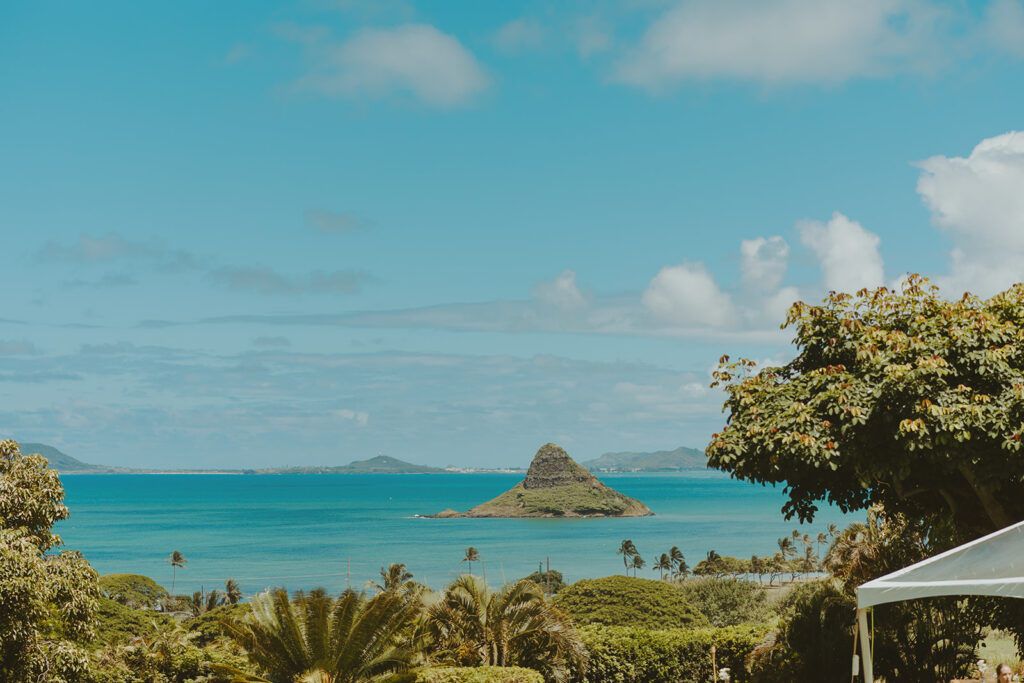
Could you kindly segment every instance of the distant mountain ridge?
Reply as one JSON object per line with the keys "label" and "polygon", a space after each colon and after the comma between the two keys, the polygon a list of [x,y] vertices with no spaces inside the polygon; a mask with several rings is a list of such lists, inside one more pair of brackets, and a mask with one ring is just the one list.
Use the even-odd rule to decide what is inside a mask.
{"label": "distant mountain ridge", "polygon": [[19,444],[21,453],[26,454],[39,454],[46,458],[50,467],[62,473],[99,473],[116,471],[120,468],[113,468],[89,464],[67,455],[55,447],[40,443],[24,442]]}
{"label": "distant mountain ridge", "polygon": [[316,473],[339,474],[400,474],[441,473],[446,470],[440,468],[410,463],[385,455],[379,455],[366,460],[355,461],[343,466],[297,467],[275,468],[254,470],[255,473]]}
{"label": "distant mountain ridge", "polygon": [[692,469],[705,469],[707,460],[703,452],[694,448],[680,447],[671,451],[659,451],[651,453],[625,452],[614,452],[606,453],[595,459],[583,462],[582,465],[592,472],[647,472],[674,471]]}

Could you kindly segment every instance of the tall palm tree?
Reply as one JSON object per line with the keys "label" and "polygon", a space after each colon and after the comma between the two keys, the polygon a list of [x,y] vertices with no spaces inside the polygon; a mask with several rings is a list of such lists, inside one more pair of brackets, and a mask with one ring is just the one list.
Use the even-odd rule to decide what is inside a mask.
{"label": "tall palm tree", "polygon": [[663,553],[653,566],[652,569],[660,571],[660,576],[661,580],[665,580],[665,571],[671,571],[673,566],[671,558],[668,553]]}
{"label": "tall palm tree", "polygon": [[171,596],[175,595],[175,589],[176,569],[180,567],[183,568],[188,561],[180,551],[174,550],[165,561],[172,565],[172,587]]}
{"label": "tall palm tree", "polygon": [[245,673],[229,665],[215,665],[211,667],[219,673],[235,676],[234,681],[263,681],[271,683],[292,683],[297,680],[336,683],[355,683],[402,680],[399,675],[408,670],[414,659],[416,644],[407,642],[405,636],[422,608],[418,595],[399,592],[383,592],[369,599],[363,594],[348,590],[334,600],[321,588],[308,593],[298,592],[290,599],[285,589],[275,589],[256,596],[252,601],[252,613],[220,622],[226,633],[245,649],[248,657],[264,677],[246,677]]}
{"label": "tall palm tree", "polygon": [[819,532],[816,537],[816,541],[815,541],[818,546],[818,562],[820,566],[822,557],[821,553],[823,545],[828,542],[828,538],[824,532]]}
{"label": "tall palm tree", "polygon": [[525,666],[545,671],[549,678],[558,681],[566,680],[571,666],[581,671],[585,668],[586,651],[569,617],[546,601],[539,586],[526,579],[504,586],[499,592],[492,592],[483,581],[471,575],[461,575],[447,588],[441,600],[427,609],[427,627],[434,639],[435,655],[440,660],[462,665]]}
{"label": "tall palm tree", "polygon": [[638,554],[633,556],[631,566],[634,572],[634,579],[637,575],[637,570],[643,568],[646,564],[645,560]]}
{"label": "tall palm tree", "polygon": [[677,546],[672,546],[669,552],[669,556],[673,566],[677,568],[673,573],[677,576],[681,575],[680,566],[685,564],[685,559],[683,554]]}
{"label": "tall palm tree", "polygon": [[381,567],[380,574],[382,580],[380,584],[371,581],[368,585],[374,587],[378,592],[391,591],[396,591],[402,589],[409,589],[413,587],[413,574],[407,571],[405,564],[393,563],[386,568]]}
{"label": "tall palm tree", "polygon": [[471,546],[467,548],[462,562],[468,562],[469,568],[469,574],[472,574],[472,561],[479,561],[479,554],[478,550]]}
{"label": "tall palm tree", "polygon": [[234,605],[238,603],[242,596],[242,592],[238,583],[233,579],[228,579],[225,584],[225,591],[224,593],[227,603]]}
{"label": "tall palm tree", "polygon": [[623,561],[627,576],[630,565],[628,559],[639,554],[633,542],[628,539],[624,539],[620,545],[620,547],[615,553],[623,555]]}
{"label": "tall palm tree", "polygon": [[792,540],[788,537],[783,537],[778,539],[778,545],[783,561],[793,554],[794,554],[795,550]]}

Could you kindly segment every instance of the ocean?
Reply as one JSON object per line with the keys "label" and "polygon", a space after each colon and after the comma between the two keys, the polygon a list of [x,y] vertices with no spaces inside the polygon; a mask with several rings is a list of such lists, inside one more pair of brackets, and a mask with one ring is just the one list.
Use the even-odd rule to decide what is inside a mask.
{"label": "ocean", "polygon": [[71,518],[56,525],[68,548],[81,551],[100,573],[135,573],[150,576],[170,590],[173,568],[164,560],[175,549],[183,553],[189,564],[176,572],[175,590],[178,594],[223,587],[225,579],[234,578],[248,595],[276,585],[290,590],[323,587],[332,592],[377,579],[380,568],[392,562],[404,562],[417,579],[436,589],[442,587],[467,568],[461,561],[468,546],[477,547],[482,561],[472,568],[494,586],[529,574],[548,562],[569,581],[623,572],[622,558],[615,553],[623,539],[631,539],[648,565],[638,575],[657,578],[651,567],[658,556],[676,544],[692,568],[711,548],[723,555],[746,557],[775,553],[778,538],[797,528],[813,537],[833,523],[841,528],[864,517],[823,506],[813,523],[805,525],[783,519],[780,509],[785,499],[780,490],[735,481],[718,472],[601,475],[606,484],[647,504],[656,515],[645,518],[561,519],[426,519],[414,517],[450,508],[465,510],[514,486],[523,474],[337,475],[63,475]]}

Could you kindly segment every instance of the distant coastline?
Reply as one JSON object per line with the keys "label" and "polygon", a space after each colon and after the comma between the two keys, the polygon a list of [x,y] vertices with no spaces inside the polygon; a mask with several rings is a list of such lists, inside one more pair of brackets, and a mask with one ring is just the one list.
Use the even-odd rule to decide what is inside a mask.
{"label": "distant coastline", "polygon": [[[49,466],[64,475],[103,474],[200,474],[243,475],[305,474],[523,474],[527,472],[527,467],[460,467],[452,465],[443,468],[406,462],[383,454],[364,460],[356,460],[346,465],[332,466],[323,465],[258,468],[228,468],[206,469],[187,468],[173,469],[137,468],[91,464],[78,460],[47,444],[26,442],[20,445],[23,453],[39,453],[48,460]],[[601,457],[580,463],[594,474],[675,472],[706,469],[704,453],[696,449],[681,447],[672,451],[604,453]]]}

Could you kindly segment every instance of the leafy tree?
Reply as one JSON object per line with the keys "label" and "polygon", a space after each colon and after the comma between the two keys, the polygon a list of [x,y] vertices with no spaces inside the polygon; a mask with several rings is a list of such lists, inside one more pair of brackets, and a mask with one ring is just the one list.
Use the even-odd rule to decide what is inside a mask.
{"label": "leafy tree", "polygon": [[242,596],[242,592],[238,583],[233,578],[227,580],[225,583],[225,590],[224,595],[227,603],[233,605],[238,603]]}
{"label": "leafy tree", "polygon": [[1024,452],[1020,441],[1024,430],[1024,284],[983,300],[968,294],[954,301],[945,300],[927,280],[912,274],[898,290],[862,290],[855,295],[833,292],[820,307],[798,302],[790,308],[784,327],[795,327],[798,356],[784,366],[757,369],[754,361],[723,358],[713,376],[727,393],[728,422],[706,447],[710,465],[747,481],[784,485],[788,498],[782,511],[803,521],[813,519],[818,501],[827,500],[848,512],[881,503],[886,511],[921,520],[951,519],[961,541],[1024,519]]}
{"label": "leafy tree", "polygon": [[98,586],[102,595],[130,608],[152,608],[160,604],[168,595],[166,590],[149,577],[133,574],[107,574],[99,577]]}
{"label": "leafy tree", "polygon": [[456,579],[446,590],[441,600],[427,609],[428,628],[434,639],[435,656],[442,660],[465,666],[524,666],[545,672],[549,678],[558,681],[566,680],[569,669],[585,669],[586,651],[568,616],[546,601],[539,587],[531,581],[522,580],[505,586],[498,592],[492,592],[483,581],[471,575],[463,575]]}
{"label": "leafy tree", "polygon": [[175,550],[164,560],[172,565],[172,588],[171,595],[175,594],[174,585],[175,587],[176,571],[177,568],[184,568],[188,561],[180,551]]}
{"label": "leafy tree", "polygon": [[562,573],[554,569],[543,571],[537,571],[524,578],[533,582],[543,589],[546,595],[555,595],[568,585],[564,582]]}
{"label": "leafy tree", "polygon": [[97,574],[78,552],[66,550],[56,553],[63,541],[52,530],[54,523],[69,517],[68,508],[63,504],[64,492],[57,471],[47,468],[47,461],[38,454],[22,455],[17,442],[3,439],[0,443],[0,680],[14,682],[44,680],[56,683],[68,683],[82,679],[88,666],[88,654],[76,644],[92,638],[92,621],[98,598]]}
{"label": "leafy tree", "polygon": [[743,624],[767,624],[774,615],[768,603],[765,590],[753,582],[730,578],[701,577],[681,583],[678,589],[686,600],[698,611],[707,617],[711,625],[718,628]]}
{"label": "leafy tree", "polygon": [[472,562],[479,560],[479,553],[477,549],[471,546],[467,548],[462,562],[468,562],[469,570],[469,574],[472,574]]}
{"label": "leafy tree", "polygon": [[265,678],[252,678],[236,667],[213,665],[213,670],[248,680],[291,683],[302,676],[320,676],[308,680],[328,680],[334,683],[360,683],[366,681],[399,680],[396,675],[405,672],[413,661],[415,649],[401,640],[421,609],[418,596],[400,592],[383,592],[371,598],[348,590],[335,599],[320,588],[309,593],[297,592],[291,600],[283,588],[259,594],[251,601],[252,611],[247,615],[221,622],[225,632],[245,649],[250,660]]}
{"label": "leafy tree", "polygon": [[628,539],[624,539],[616,553],[622,555],[624,566],[627,576],[630,566],[630,558],[638,554],[638,552],[633,542]]}

